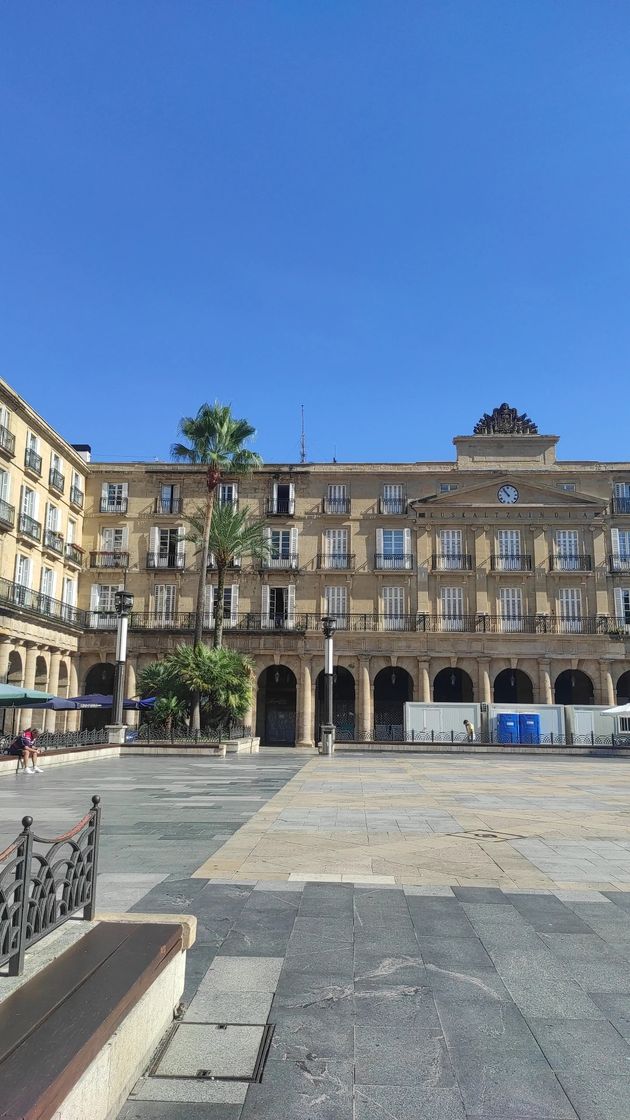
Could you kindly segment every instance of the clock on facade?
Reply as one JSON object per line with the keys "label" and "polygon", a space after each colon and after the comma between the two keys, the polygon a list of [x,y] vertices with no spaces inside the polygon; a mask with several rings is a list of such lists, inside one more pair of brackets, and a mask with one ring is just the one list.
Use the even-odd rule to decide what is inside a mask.
{"label": "clock on facade", "polygon": [[519,493],[516,487],[509,484],[505,484],[500,487],[497,494],[499,501],[504,504],[513,504],[517,502],[519,497]]}

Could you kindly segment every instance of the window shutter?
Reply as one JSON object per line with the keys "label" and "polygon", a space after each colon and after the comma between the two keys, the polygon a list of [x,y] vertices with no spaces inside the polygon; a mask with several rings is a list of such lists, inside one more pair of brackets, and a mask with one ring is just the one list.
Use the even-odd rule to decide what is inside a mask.
{"label": "window shutter", "polygon": [[97,611],[99,602],[99,584],[92,584],[90,592],[90,607],[91,611]]}
{"label": "window shutter", "polygon": [[612,552],[614,556],[619,556],[619,530],[614,527],[611,531]]}
{"label": "window shutter", "polygon": [[289,483],[289,499],[292,503],[295,499],[295,487],[293,483]]}
{"label": "window shutter", "polygon": [[106,501],[108,499],[109,491],[109,484],[103,481],[101,489],[101,495],[102,499]]}
{"label": "window shutter", "polygon": [[410,567],[412,562],[411,551],[411,529],[406,527],[404,530],[404,549],[405,559],[404,561],[405,567]]}
{"label": "window shutter", "polygon": [[270,590],[268,584],[263,584],[261,590],[261,596],[262,626],[267,628],[271,625],[269,608]]}
{"label": "window shutter", "polygon": [[184,553],[185,543],[185,535],[184,530],[181,526],[177,531],[178,532],[177,541],[177,553],[180,557]]}
{"label": "window shutter", "polygon": [[207,626],[212,626],[214,619],[214,597],[215,589],[213,585],[206,584],[204,591],[204,624]]}
{"label": "window shutter", "polygon": [[236,626],[238,622],[239,590],[239,584],[232,584],[231,589],[231,625]]}
{"label": "window shutter", "polygon": [[149,553],[157,554],[159,550],[159,530],[157,526],[153,526],[150,528],[149,539]]}
{"label": "window shutter", "polygon": [[384,550],[383,541],[383,529],[379,527],[376,531],[376,551],[378,555],[383,555]]}
{"label": "window shutter", "polygon": [[125,482],[121,484],[121,495],[124,499],[128,497],[128,484],[129,483]]}
{"label": "window shutter", "polygon": [[292,527],[290,530],[290,543],[291,563],[297,565],[298,543],[298,531],[297,527]]}
{"label": "window shutter", "polygon": [[287,628],[293,628],[295,624],[295,584],[289,584],[287,590]]}

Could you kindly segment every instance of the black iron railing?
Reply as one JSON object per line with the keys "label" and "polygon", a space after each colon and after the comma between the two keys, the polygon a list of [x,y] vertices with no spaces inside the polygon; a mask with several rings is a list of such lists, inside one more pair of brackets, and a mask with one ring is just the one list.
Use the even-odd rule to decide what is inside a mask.
{"label": "black iron railing", "polygon": [[399,498],[389,498],[381,497],[379,500],[379,513],[386,515],[402,515],[406,514],[407,506],[407,499],[403,497]]}
{"label": "black iron railing", "polygon": [[79,508],[83,508],[84,500],[84,494],[79,488],[75,486],[71,486],[70,491],[70,501],[75,507]]}
{"label": "black iron railing", "polygon": [[3,499],[0,499],[0,525],[6,527],[13,528],[15,521],[15,507],[11,505]]}
{"label": "black iron railing", "polygon": [[44,546],[47,550],[52,551],[60,555],[63,555],[64,549],[64,540],[62,534],[52,530],[47,529],[44,534]]}
{"label": "black iron railing", "polygon": [[297,553],[289,553],[281,555],[275,555],[272,553],[262,558],[261,565],[262,569],[291,569],[296,570],[299,566],[299,558]]}
{"label": "black iron railing", "polygon": [[25,469],[29,470],[32,473],[41,476],[42,472],[42,457],[30,447],[25,450]]}
{"label": "black iron railing", "polygon": [[318,554],[317,559],[317,568],[325,570],[346,570],[354,568],[355,556],[356,555],[344,552],[334,552],[330,553]]}
{"label": "black iron railing", "polygon": [[171,551],[167,553],[155,552],[148,552],[146,559],[146,567],[152,569],[177,569],[182,570],[185,566],[185,554],[177,551]]}
{"label": "black iron railing", "polygon": [[611,554],[609,557],[609,565],[611,573],[630,573],[630,556],[624,556],[617,554]]}
{"label": "black iron railing", "polygon": [[159,723],[149,720],[140,726],[135,741],[147,744],[169,742],[174,744],[191,746],[209,744],[216,744],[235,739],[252,738],[252,728],[241,723],[233,723],[215,727],[207,727],[196,731],[182,726]]}
{"label": "black iron railing", "polygon": [[68,832],[53,838],[40,837],[31,831],[33,820],[31,816],[25,816],[22,821],[23,830],[12,844],[0,854],[0,966],[7,965],[9,976],[19,976],[23,972],[25,951],[81,910],[84,920],[94,920],[100,824],[100,797],[95,794],[92,798],[92,809]]}
{"label": "black iron railing", "polygon": [[179,515],[182,511],[182,498],[172,498],[168,499],[157,497],[155,503],[155,513],[161,515]]}
{"label": "black iron railing", "polygon": [[63,492],[65,485],[65,477],[60,471],[55,468],[51,468],[49,474],[49,486],[59,492]]}
{"label": "black iron railing", "polygon": [[612,513],[615,515],[621,515],[630,514],[630,496],[614,496],[612,500]]}
{"label": "black iron railing", "polygon": [[78,566],[82,566],[84,553],[80,547],[73,543],[66,543],[64,554],[67,562]]}
{"label": "black iron railing", "polygon": [[20,584],[11,582],[5,579],[0,579],[0,603],[38,615],[56,619],[74,626],[82,626],[85,622],[84,612],[75,607],[59,601],[39,592],[35,592]]}
{"label": "black iron railing", "polygon": [[112,498],[104,498],[102,497],[100,501],[100,512],[116,514],[126,513],[128,508],[128,497]]}
{"label": "black iron railing", "polygon": [[289,499],[272,498],[266,499],[266,514],[269,516],[278,516],[293,517],[295,510],[295,500],[291,498]]}
{"label": "black iron railing", "polygon": [[19,517],[18,529],[19,533],[39,543],[41,537],[42,527],[40,523],[28,515],[22,513]]}
{"label": "black iron railing", "polygon": [[497,553],[491,555],[491,570],[500,572],[532,571],[532,559],[531,555],[523,554]]}
{"label": "black iron railing", "polygon": [[469,554],[461,553],[443,554],[441,553],[432,555],[432,569],[435,571],[460,571],[464,570],[468,571],[472,571],[472,556]]}
{"label": "black iron railing", "polygon": [[129,553],[125,551],[94,551],[90,552],[90,568],[127,568],[129,563]]}
{"label": "black iron railing", "polygon": [[386,554],[378,553],[374,557],[374,565],[376,570],[411,570],[413,567],[413,557],[411,553],[390,553]]}
{"label": "black iron railing", "polygon": [[350,514],[351,507],[349,498],[338,498],[334,499],[325,497],[323,500],[323,511],[325,514],[336,515],[346,515]]}
{"label": "black iron railing", "polygon": [[0,424],[0,449],[10,456],[14,456],[15,452],[15,436],[4,426]]}
{"label": "black iron railing", "polygon": [[592,557],[586,554],[560,553],[550,555],[549,560],[550,570],[567,571],[592,571]]}

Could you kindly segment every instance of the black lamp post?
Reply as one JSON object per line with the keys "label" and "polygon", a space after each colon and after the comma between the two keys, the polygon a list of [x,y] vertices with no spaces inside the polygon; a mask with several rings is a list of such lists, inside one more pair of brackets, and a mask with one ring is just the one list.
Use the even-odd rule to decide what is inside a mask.
{"label": "black lamp post", "polygon": [[126,591],[120,590],[115,592],[114,600],[115,611],[118,616],[117,625],[117,637],[113,700],[112,701],[112,719],[113,725],[122,726],[123,718],[123,705],[125,690],[128,618],[133,606],[133,595]]}
{"label": "black lamp post", "polygon": [[332,616],[326,616],[321,619],[324,636],[324,664],[326,707],[326,723],[322,725],[322,750],[324,754],[330,755],[334,754],[335,734],[333,699],[333,638],[336,627],[336,618]]}

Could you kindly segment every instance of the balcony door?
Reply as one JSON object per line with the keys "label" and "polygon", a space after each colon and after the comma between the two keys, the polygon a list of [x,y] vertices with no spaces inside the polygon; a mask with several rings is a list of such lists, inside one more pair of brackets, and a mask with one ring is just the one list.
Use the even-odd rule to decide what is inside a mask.
{"label": "balcony door", "polygon": [[405,629],[405,588],[393,586],[389,587],[385,586],[382,590],[382,609],[384,629],[389,631]]}
{"label": "balcony door", "polygon": [[52,605],[50,601],[54,599],[55,591],[55,572],[51,568],[43,567],[40,578],[41,608],[43,611],[50,612]]}
{"label": "balcony door", "polygon": [[630,588],[615,588],[614,594],[615,602],[615,613],[616,619],[619,625],[628,632],[630,632]]}
{"label": "balcony door", "polygon": [[324,538],[324,552],[326,560],[326,567],[330,569],[339,568],[344,570],[347,566],[348,534],[347,529],[331,529],[325,531]]}
{"label": "balcony door", "polygon": [[262,626],[266,628],[291,629],[295,626],[295,584],[290,584],[286,586],[276,586],[262,585]]}
{"label": "balcony door", "polygon": [[630,559],[630,530],[611,529],[611,534],[613,554],[614,558],[627,563]]}
{"label": "balcony door", "polygon": [[[237,584],[224,586],[223,603],[223,624],[226,629],[236,625],[238,621],[238,604],[239,588]],[[217,587],[213,585],[207,585],[205,591],[204,616],[204,627],[213,628],[215,623],[215,611],[217,599]]]}
{"label": "balcony door", "polygon": [[441,587],[440,600],[442,627],[445,631],[460,631],[464,629],[464,591],[462,587]]}
{"label": "balcony door", "polygon": [[556,559],[559,568],[563,570],[579,570],[579,535],[577,530],[572,530],[563,529],[556,531],[555,538]]}
{"label": "balcony door", "polygon": [[582,605],[581,590],[578,588],[561,588],[559,591],[559,617],[561,631],[566,633],[581,632],[582,628]]}
{"label": "balcony door", "polygon": [[459,529],[442,529],[439,534],[440,544],[440,552],[442,559],[442,567],[446,569],[457,569],[461,567],[462,561],[462,531]]}
{"label": "balcony door", "polygon": [[126,535],[127,531],[125,527],[114,527],[112,528],[103,528],[101,532],[102,550],[107,553],[119,553],[124,550],[126,541]]}
{"label": "balcony door", "polygon": [[175,584],[164,585],[156,584],[154,590],[154,613],[157,621],[164,623],[173,620],[176,612],[177,589]]}
{"label": "balcony door", "polygon": [[518,588],[503,587],[499,588],[500,627],[503,632],[519,632],[523,630],[522,590]]}
{"label": "balcony door", "polygon": [[336,620],[338,629],[346,629],[348,625],[348,589],[344,586],[327,586],[324,593],[325,614],[334,617]]}
{"label": "balcony door", "polygon": [[31,579],[32,567],[30,558],[20,554],[16,555],[15,574],[15,583],[21,587],[27,589],[31,587]]}
{"label": "balcony door", "polygon": [[520,530],[516,529],[500,529],[497,534],[498,552],[497,565],[498,569],[507,571],[519,569],[521,564],[521,537]]}

